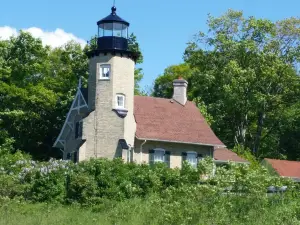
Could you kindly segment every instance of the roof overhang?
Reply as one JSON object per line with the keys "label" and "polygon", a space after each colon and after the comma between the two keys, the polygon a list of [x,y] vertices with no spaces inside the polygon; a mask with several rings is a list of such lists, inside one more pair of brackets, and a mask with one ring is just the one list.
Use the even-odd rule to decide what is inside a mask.
{"label": "roof overhang", "polygon": [[231,162],[236,163],[242,164],[240,163],[246,164],[250,164],[250,162],[243,162],[239,161],[227,160],[220,160],[214,159],[214,162],[217,164],[227,164]]}
{"label": "roof overhang", "polygon": [[137,136],[135,137],[139,140],[154,141],[162,142],[171,143],[177,143],[186,144],[195,145],[208,146],[220,148],[221,147],[226,147],[225,145],[221,145],[213,144],[204,143],[186,142],[178,141],[168,140],[156,139],[146,138],[142,138]]}
{"label": "roof overhang", "polygon": [[300,177],[294,177],[286,176],[282,176],[280,177],[287,178],[291,179],[296,182],[300,182]]}

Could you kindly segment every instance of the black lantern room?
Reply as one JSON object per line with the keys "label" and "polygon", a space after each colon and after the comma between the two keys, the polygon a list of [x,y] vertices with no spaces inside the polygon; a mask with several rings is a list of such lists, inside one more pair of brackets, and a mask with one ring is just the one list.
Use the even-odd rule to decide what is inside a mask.
{"label": "black lantern room", "polygon": [[98,32],[97,49],[101,51],[120,51],[120,52],[129,50],[128,49],[128,31],[129,23],[121,18],[116,14],[116,8],[114,5],[111,9],[112,11],[110,15],[97,22],[98,28]]}

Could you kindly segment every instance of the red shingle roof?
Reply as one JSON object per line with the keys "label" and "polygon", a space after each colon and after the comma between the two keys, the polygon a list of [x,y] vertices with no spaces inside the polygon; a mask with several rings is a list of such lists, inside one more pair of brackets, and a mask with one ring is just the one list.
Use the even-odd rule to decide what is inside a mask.
{"label": "red shingle roof", "polygon": [[214,159],[223,161],[227,161],[242,162],[248,162],[248,161],[238,156],[237,154],[226,148],[215,148],[214,155]]}
{"label": "red shingle roof", "polygon": [[173,100],[168,99],[140,96],[135,96],[134,103],[134,114],[137,125],[136,136],[139,139],[155,140],[175,142],[199,144],[215,146],[224,146],[224,145],[213,132],[193,102],[187,101],[184,106]]}
{"label": "red shingle roof", "polygon": [[296,178],[300,178],[300,162],[298,161],[279,160],[275,159],[271,159],[265,158],[265,159],[274,169],[280,176],[291,177]]}

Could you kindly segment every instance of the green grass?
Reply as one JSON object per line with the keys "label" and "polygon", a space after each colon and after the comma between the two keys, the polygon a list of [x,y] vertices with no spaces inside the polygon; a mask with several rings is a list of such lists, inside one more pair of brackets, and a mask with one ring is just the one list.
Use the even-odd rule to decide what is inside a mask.
{"label": "green grass", "polygon": [[57,204],[18,202],[14,200],[0,200],[0,225],[70,225],[80,224],[87,225],[91,224],[112,225],[120,225],[177,224],[185,224],[192,225],[194,224],[205,225],[295,225],[300,224],[300,206],[298,198],[291,201],[274,203],[262,202],[258,204],[250,199],[242,197],[225,197],[213,199],[209,202],[194,202],[189,200],[166,202],[162,203],[157,197],[152,197],[146,200],[138,199],[133,199],[122,202],[116,202],[109,200],[95,206],[83,207],[74,205],[70,206]]}
{"label": "green grass", "polygon": [[76,225],[81,225],[79,224],[87,225],[102,224],[100,225],[121,224],[127,225],[132,224],[153,224],[145,221],[147,220],[144,209],[136,207],[142,205],[140,200],[131,200],[130,203],[119,203],[119,205],[116,209],[114,204],[105,204],[92,207],[66,206],[58,204],[36,203],[31,203],[19,202],[8,200],[4,202],[1,202],[0,211],[0,225]]}

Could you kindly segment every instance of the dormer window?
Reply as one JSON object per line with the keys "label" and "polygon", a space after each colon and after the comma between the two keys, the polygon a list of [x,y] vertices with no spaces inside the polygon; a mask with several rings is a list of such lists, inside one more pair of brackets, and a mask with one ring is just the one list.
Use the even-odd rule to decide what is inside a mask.
{"label": "dormer window", "polygon": [[99,79],[100,78],[102,80],[109,80],[110,78],[110,65],[100,65],[99,71],[100,75]]}
{"label": "dormer window", "polygon": [[116,108],[119,109],[124,109],[125,107],[125,96],[122,94],[117,94],[116,97]]}

